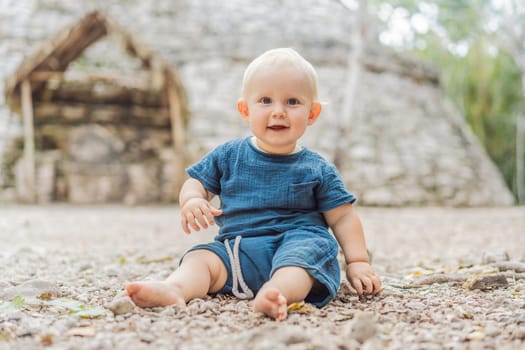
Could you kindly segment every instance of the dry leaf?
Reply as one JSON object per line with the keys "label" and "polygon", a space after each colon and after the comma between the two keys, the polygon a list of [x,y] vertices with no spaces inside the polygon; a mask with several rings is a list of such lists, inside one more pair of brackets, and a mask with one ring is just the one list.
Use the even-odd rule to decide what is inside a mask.
{"label": "dry leaf", "polygon": [[53,334],[44,334],[46,335],[42,335],[41,339],[41,343],[45,346],[49,346],[53,344],[54,339],[53,338]]}
{"label": "dry leaf", "polygon": [[303,302],[297,302],[289,305],[287,309],[288,311],[289,312],[297,310],[303,307],[306,304]]}
{"label": "dry leaf", "polygon": [[53,297],[53,293],[49,292],[43,292],[45,293],[41,293],[37,298],[43,300],[51,300]]}
{"label": "dry leaf", "polygon": [[304,314],[312,313],[314,310],[312,306],[303,302],[299,302],[297,303],[293,303],[288,306],[288,312],[291,312],[295,313]]}
{"label": "dry leaf", "polygon": [[6,331],[2,331],[1,333],[0,331],[0,341],[9,341],[15,338],[15,335],[10,332]]}

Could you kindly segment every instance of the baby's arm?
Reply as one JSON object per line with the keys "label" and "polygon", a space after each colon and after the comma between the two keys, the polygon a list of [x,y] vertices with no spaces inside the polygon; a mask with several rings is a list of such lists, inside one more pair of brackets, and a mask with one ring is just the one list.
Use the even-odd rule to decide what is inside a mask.
{"label": "baby's arm", "polygon": [[208,202],[215,196],[205,189],[201,182],[193,178],[189,178],[183,185],[179,195],[179,204],[181,208],[181,223],[183,230],[186,234],[191,233],[190,228],[196,231],[200,231],[201,227],[206,228],[214,223],[213,217],[222,214],[223,211],[214,207]]}
{"label": "baby's arm", "polygon": [[362,225],[358,215],[354,211],[351,204],[345,204],[324,213],[325,219],[332,230],[343,251],[345,261],[347,265],[346,272],[347,277],[352,286],[356,289],[358,295],[367,294],[378,294],[381,290],[381,281],[370,266]]}

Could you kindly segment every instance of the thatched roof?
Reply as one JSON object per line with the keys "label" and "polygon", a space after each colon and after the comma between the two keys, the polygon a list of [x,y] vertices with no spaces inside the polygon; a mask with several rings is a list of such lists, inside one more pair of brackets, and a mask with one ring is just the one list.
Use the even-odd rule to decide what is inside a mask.
{"label": "thatched roof", "polygon": [[69,65],[81,55],[85,49],[100,39],[110,34],[119,38],[122,42],[126,51],[132,56],[139,58],[142,63],[143,67],[151,71],[151,87],[162,88],[171,85],[177,93],[183,118],[187,119],[187,101],[184,88],[176,73],[162,58],[121,27],[106,14],[100,11],[92,11],[72,25],[59,31],[55,35],[45,42],[30,56],[25,59],[14,73],[6,79],[5,95],[8,106],[13,110],[20,111],[20,84],[28,78],[31,82],[33,96],[45,87],[47,76],[59,76],[65,72]]}

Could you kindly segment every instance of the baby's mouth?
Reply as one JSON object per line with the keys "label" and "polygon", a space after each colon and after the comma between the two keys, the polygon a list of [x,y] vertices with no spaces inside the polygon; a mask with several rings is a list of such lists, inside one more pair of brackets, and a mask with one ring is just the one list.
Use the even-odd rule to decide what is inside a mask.
{"label": "baby's mouth", "polygon": [[276,131],[283,130],[288,128],[287,126],[281,125],[271,125],[273,126],[269,126],[266,128]]}

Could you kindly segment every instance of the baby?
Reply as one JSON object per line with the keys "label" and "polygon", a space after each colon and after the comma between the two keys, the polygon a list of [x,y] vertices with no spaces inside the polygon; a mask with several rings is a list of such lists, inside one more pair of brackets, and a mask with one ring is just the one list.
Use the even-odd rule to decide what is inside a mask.
{"label": "baby", "polygon": [[[346,264],[346,276],[359,295],[380,293],[381,281],[370,266],[361,221],[352,206],[356,199],[354,195],[347,191],[335,167],[319,155],[297,144],[307,127],[314,124],[319,116],[322,108],[317,95],[317,75],[312,65],[292,49],[282,48],[268,51],[255,59],[247,68],[244,74],[241,98],[236,105],[241,116],[248,124],[253,136],[227,142],[213,150],[200,161],[187,169],[190,178],[184,183],[179,196],[182,229],[188,234],[217,223],[221,229],[213,242],[195,246],[184,255],[178,268],[164,281],[143,281],[126,284],[126,293],[140,307],[164,306],[174,304],[185,305],[189,300],[217,293],[230,293],[240,298],[253,299],[253,310],[267,315],[279,321],[287,319],[287,305],[305,300],[321,308],[334,298],[340,284],[340,270],[337,258],[339,245],[342,249]],[[209,203],[214,196],[220,196],[220,210]]]}

